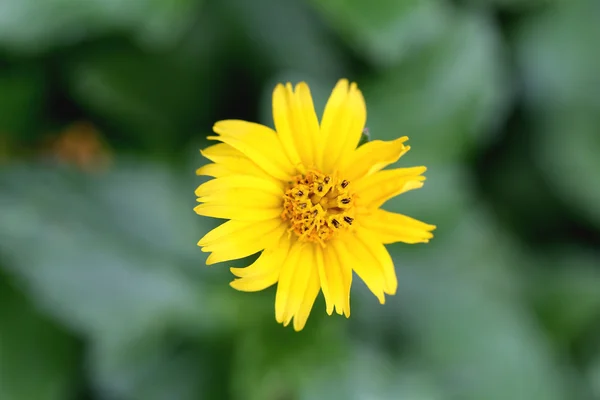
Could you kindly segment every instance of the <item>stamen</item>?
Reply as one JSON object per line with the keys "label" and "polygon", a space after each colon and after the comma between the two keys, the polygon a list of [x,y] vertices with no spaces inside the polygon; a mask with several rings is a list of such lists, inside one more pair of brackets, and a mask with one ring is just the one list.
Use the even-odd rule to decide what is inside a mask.
{"label": "stamen", "polygon": [[337,235],[341,229],[352,229],[350,226],[354,219],[353,194],[346,189],[350,183],[346,180],[340,180],[335,176],[325,175],[317,171],[309,171],[305,174],[296,176],[288,185],[283,201],[283,210],[281,218],[290,224],[289,232],[297,235],[299,241],[317,242],[324,246],[325,242]]}

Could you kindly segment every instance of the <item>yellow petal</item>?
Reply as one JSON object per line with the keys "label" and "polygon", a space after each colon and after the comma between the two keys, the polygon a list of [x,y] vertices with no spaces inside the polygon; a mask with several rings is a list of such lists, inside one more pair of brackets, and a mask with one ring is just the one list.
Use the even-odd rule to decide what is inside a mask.
{"label": "yellow petal", "polygon": [[[337,240],[333,240],[324,250],[324,254],[325,268],[332,298],[336,312],[340,315],[344,314],[348,318],[350,314],[350,290],[352,282],[352,265],[350,264],[341,262],[343,256],[338,256],[337,252],[346,252],[342,243],[337,243]],[[328,309],[328,314],[332,314]]]}
{"label": "yellow petal", "polygon": [[[209,231],[206,235],[199,240],[198,246],[206,246],[210,244],[218,241],[222,239],[236,234],[241,231],[246,230],[250,231],[256,224],[256,222],[248,221],[230,220]],[[273,226],[276,226],[277,219],[272,219]]]}
{"label": "yellow petal", "polygon": [[275,315],[278,323],[283,323],[287,316],[287,305],[291,290],[296,269],[300,267],[299,262],[300,258],[300,254],[306,244],[295,242],[291,247],[288,255],[281,269],[277,289],[275,303]]}
{"label": "yellow petal", "polygon": [[399,158],[407,152],[411,147],[403,145],[408,139],[408,137],[402,137],[393,141],[383,141],[377,140],[366,143],[352,152],[351,156],[347,158],[345,164],[340,167],[343,172],[344,177],[351,182],[374,173],[399,160]]}
{"label": "yellow petal", "polygon": [[196,175],[201,176],[219,177],[226,176],[228,171],[224,166],[218,164],[210,163],[201,167],[196,170]]}
{"label": "yellow petal", "polygon": [[316,144],[320,137],[320,129],[309,87],[306,83],[301,82],[293,90],[290,82],[284,87],[280,84],[275,88],[273,99],[273,110],[275,125],[285,151],[294,166],[301,171],[316,167]]}
{"label": "yellow petal", "polygon": [[217,122],[212,129],[220,136],[212,136],[208,139],[216,139],[231,146],[244,154],[257,165],[270,175],[278,179],[285,181],[289,180],[295,173],[295,169],[285,154],[283,148],[282,144],[277,135],[272,129],[262,125],[245,121],[237,120],[227,120]]}
{"label": "yellow petal", "polygon": [[216,163],[219,162],[225,158],[246,157],[243,153],[227,144],[223,143],[218,143],[208,147],[205,149],[200,151],[203,156],[212,161]]}
{"label": "yellow petal", "polygon": [[298,263],[292,279],[286,304],[286,309],[283,321],[285,327],[297,313],[304,299],[311,276],[316,272],[318,280],[318,273],[314,253],[314,245],[310,244],[305,244],[300,251]]}
{"label": "yellow petal", "polygon": [[193,209],[200,215],[217,218],[232,219],[247,221],[257,221],[275,218],[281,215],[283,190],[280,183],[272,179],[265,179],[253,176],[233,175],[210,180],[199,186],[196,190],[196,195],[201,197],[197,201],[204,202]]}
{"label": "yellow petal", "polygon": [[336,252],[342,263],[349,265],[365,283],[369,289],[378,299],[381,304],[385,304],[385,298],[384,293],[387,288],[382,268],[379,264],[379,262],[370,252],[365,246],[363,242],[357,238],[353,233],[344,234],[342,239],[336,241]]}
{"label": "yellow petal", "polygon": [[[331,315],[333,311],[335,303],[335,298],[330,289],[329,277],[328,276],[323,251],[325,250],[320,246],[315,246],[315,259],[317,267],[319,277],[320,281],[320,285],[322,289],[326,303],[326,311],[328,315]],[[332,283],[332,286],[335,286],[335,283]]]}
{"label": "yellow petal", "polygon": [[292,101],[292,114],[294,117],[294,125],[296,128],[296,142],[303,164],[308,168],[314,168],[318,166],[316,162],[316,152],[317,142],[320,138],[320,132],[319,123],[316,115],[312,98],[309,87],[306,83],[302,82],[296,85]]}
{"label": "yellow petal", "polygon": [[303,298],[298,310],[295,315],[293,325],[295,331],[299,331],[303,329],[309,316],[320,289],[320,283],[318,270],[313,264],[310,269],[310,276],[306,286],[306,290],[304,291]]}
{"label": "yellow petal", "polygon": [[257,222],[249,228],[243,229],[218,241],[214,241],[202,247],[202,251],[211,253],[206,262],[209,265],[220,262],[233,260],[246,257],[256,253],[277,243],[285,231],[287,226],[275,220]]}
{"label": "yellow petal", "polygon": [[264,290],[268,288],[278,282],[279,276],[279,270],[271,270],[266,272],[262,275],[255,276],[248,278],[244,278],[236,279],[230,282],[230,286],[235,289],[239,291],[248,292],[255,292]]}
{"label": "yellow petal", "polygon": [[391,295],[396,294],[398,283],[395,268],[391,256],[383,244],[379,241],[367,230],[360,229],[356,231],[356,236],[359,241],[361,241],[365,248],[376,261],[376,263],[373,268],[378,265],[383,274],[383,277],[385,281],[384,292]]}
{"label": "yellow petal", "polygon": [[411,168],[403,168],[380,171],[358,180],[353,184],[353,188],[359,195],[357,202],[362,207],[366,207],[377,208],[391,198],[410,190],[416,189],[422,187],[425,179],[421,174],[426,171],[426,167],[413,167]]}
{"label": "yellow petal", "polygon": [[323,161],[324,155],[325,147],[330,136],[337,134],[335,132],[339,125],[339,116],[347,98],[349,83],[347,79],[342,79],[337,82],[326,104],[320,125],[322,146],[320,149],[319,159]]}
{"label": "yellow petal", "polygon": [[234,205],[214,205],[211,203],[207,204],[200,204],[195,207],[194,210],[198,215],[215,218],[224,219],[234,219],[242,221],[262,221],[280,217],[282,210],[280,207],[276,208],[251,208],[246,206]]}
{"label": "yellow petal", "polygon": [[249,278],[263,274],[268,271],[274,269],[280,270],[290,251],[291,242],[291,238],[288,234],[284,234],[274,246],[265,249],[259,258],[254,263],[247,267],[241,268],[230,268],[230,270],[237,278]]}
{"label": "yellow petal", "polygon": [[290,103],[293,95],[291,88],[278,84],[273,93],[272,103],[273,111],[273,117],[276,130],[285,152],[291,162],[299,171],[304,172],[305,170],[296,145],[296,140],[301,138],[296,136],[296,132]]}
{"label": "yellow petal", "polygon": [[198,201],[204,203],[219,206],[235,206],[255,208],[277,208],[282,209],[282,197],[271,194],[260,190],[243,188],[234,188],[226,191],[216,192],[212,194],[199,198]]}
{"label": "yellow petal", "polygon": [[200,151],[203,156],[214,162],[201,167],[196,171],[197,175],[203,175],[217,177],[232,175],[252,175],[269,179],[273,178],[241,152],[235,149],[229,145],[224,143],[219,143]]}
{"label": "yellow petal", "polygon": [[230,268],[231,272],[239,278],[231,282],[230,285],[237,290],[251,292],[263,290],[273,285],[278,281],[281,268],[289,252],[290,242],[288,235],[284,234],[276,245],[265,249],[256,261],[246,268]]}
{"label": "yellow petal", "polygon": [[[322,160],[323,172],[327,173],[331,173],[336,166],[346,164],[345,157],[350,157],[353,151],[357,146],[360,140],[366,121],[366,106],[362,93],[358,89],[355,83],[352,83],[345,96],[338,94],[347,84],[342,81],[334,89],[326,107],[325,113],[321,125],[321,130],[326,138],[326,143]],[[344,97],[341,101],[339,97]]]}
{"label": "yellow petal", "polygon": [[195,194],[199,197],[206,196],[221,192],[231,192],[240,189],[249,189],[260,190],[273,195],[283,197],[283,189],[280,183],[272,179],[266,179],[253,176],[234,175],[213,179],[206,182],[201,185],[196,189]]}
{"label": "yellow petal", "polygon": [[410,244],[419,243],[426,243],[434,236],[431,232],[437,227],[400,214],[386,211],[379,209],[371,213],[360,216],[360,225],[371,232],[380,241],[384,244],[389,244],[398,242],[402,242]]}
{"label": "yellow petal", "polygon": [[278,218],[274,218],[269,220],[259,222],[249,221],[231,220],[224,223],[210,231],[198,242],[198,245],[203,247],[240,238],[247,239],[251,239],[259,232],[269,232],[280,226],[283,222]]}

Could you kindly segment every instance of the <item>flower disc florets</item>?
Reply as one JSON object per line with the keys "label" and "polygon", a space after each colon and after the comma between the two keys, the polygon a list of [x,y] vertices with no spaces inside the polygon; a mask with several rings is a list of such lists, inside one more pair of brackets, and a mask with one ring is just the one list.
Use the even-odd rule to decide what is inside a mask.
{"label": "flower disc florets", "polygon": [[308,171],[307,173],[295,176],[289,184],[284,196],[282,219],[289,222],[290,226],[289,231],[295,233],[301,241],[316,242],[323,244],[336,235],[339,230],[350,228],[354,219],[354,195],[349,190],[350,183],[346,180],[337,178],[336,176],[326,175],[316,171]]}

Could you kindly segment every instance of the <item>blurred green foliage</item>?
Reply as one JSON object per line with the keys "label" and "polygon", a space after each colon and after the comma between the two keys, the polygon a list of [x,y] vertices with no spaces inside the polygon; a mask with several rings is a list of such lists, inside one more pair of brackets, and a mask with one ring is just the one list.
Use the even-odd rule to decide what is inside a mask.
{"label": "blurred green foliage", "polygon": [[[509,400],[600,399],[600,107],[600,7],[596,0],[418,0],[370,2],[357,0],[159,0],[0,0],[0,400],[187,400],[204,399],[281,400],[306,399]],[[232,278],[226,266],[207,267],[195,241],[218,223],[194,215],[195,169],[205,162],[197,153],[216,119],[243,118],[272,125],[270,94],[276,82],[305,80],[310,84],[319,114],[335,81],[342,76],[357,81],[367,99],[370,138],[386,140],[408,134],[412,150],[399,165],[428,165],[426,187],[392,200],[385,207],[437,225],[436,237],[429,245],[389,245],[399,276],[399,292],[382,306],[355,278],[351,319],[325,316],[323,300],[319,298],[305,330],[299,334],[275,324],[273,308],[274,290],[251,294],[235,292],[227,284]]]}

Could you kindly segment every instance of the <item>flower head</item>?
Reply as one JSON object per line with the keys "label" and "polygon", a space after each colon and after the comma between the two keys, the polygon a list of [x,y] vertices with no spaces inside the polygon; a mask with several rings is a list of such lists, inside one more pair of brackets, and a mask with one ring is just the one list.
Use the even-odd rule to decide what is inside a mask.
{"label": "flower head", "polygon": [[197,244],[208,253],[207,265],[242,258],[261,252],[257,260],[246,268],[230,268],[237,278],[230,283],[233,288],[243,291],[260,291],[277,283],[275,314],[277,322],[287,325],[293,320],[294,330],[303,329],[318,293],[323,290],[327,313],[350,315],[350,291],[353,271],[361,278],[383,305],[386,294],[394,295],[398,286],[393,262],[384,245],[396,242],[413,243],[428,242],[435,227],[403,215],[379,209],[387,200],[410,190],[422,187],[426,167],[417,167],[382,170],[410,150],[405,136],[393,141],[371,141],[357,148],[366,122],[366,108],[363,96],[355,84],[344,79],[339,81],[332,92],[319,123],[308,86],[304,83],[277,85],[273,93],[273,113],[275,130],[259,124],[237,120],[220,121],[213,126],[216,135],[208,138],[222,142],[200,152],[212,162],[198,169],[197,174],[215,178],[199,186],[196,192],[200,204],[194,209],[199,215],[229,220],[204,236]]}

